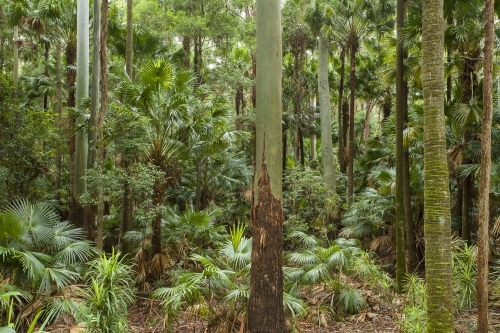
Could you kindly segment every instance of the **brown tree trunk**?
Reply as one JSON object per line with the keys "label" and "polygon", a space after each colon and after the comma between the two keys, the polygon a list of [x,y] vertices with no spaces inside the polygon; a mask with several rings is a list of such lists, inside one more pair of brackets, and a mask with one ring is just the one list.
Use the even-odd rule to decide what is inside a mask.
{"label": "brown tree trunk", "polygon": [[252,211],[252,259],[250,299],[248,313],[248,323],[249,333],[283,333],[287,332],[285,324],[284,313],[282,301],[283,293],[282,251],[283,235],[283,226],[284,216],[280,201],[271,192],[270,178],[265,160],[262,165],[258,185],[258,204],[254,204]]}
{"label": "brown tree trunk", "polygon": [[[68,131],[69,137],[70,168],[70,219],[73,224],[78,227],[85,228],[85,210],[74,196],[75,190],[74,188],[75,184],[75,145],[76,147],[74,131],[76,119],[71,117]],[[75,84],[76,82],[76,72],[70,68],[76,66],[76,40],[71,40],[67,42],[66,51],[66,63],[67,67],[66,78],[68,89],[67,106],[71,108],[76,106]]]}
{"label": "brown tree trunk", "polygon": [[491,138],[493,103],[493,92],[492,92],[493,80],[494,30],[494,0],[485,0],[485,35],[484,58],[483,101],[483,118],[481,134],[481,172],[478,209],[479,213],[478,242],[478,267],[477,290],[478,315],[477,322],[477,333],[488,333],[488,270],[489,248],[488,242],[489,220],[489,207],[491,160]]}
{"label": "brown tree trunk", "polygon": [[[62,51],[61,46],[58,42],[56,45],[56,112],[57,116],[56,123],[59,130],[59,141],[64,135],[63,131],[61,130],[62,126],[62,117],[61,119],[62,111]],[[57,144],[55,159],[56,170],[55,185],[55,196],[56,200],[60,200],[61,181],[62,165],[62,154],[60,145],[60,141],[58,145]]]}
{"label": "brown tree trunk", "polygon": [[191,39],[189,36],[185,36],[183,37],[183,41],[182,43],[184,52],[183,65],[184,68],[188,69],[190,68],[191,48]]}
{"label": "brown tree trunk", "polygon": [[404,118],[404,104],[405,100],[403,95],[406,92],[404,86],[404,51],[403,44],[400,38],[404,24],[404,0],[397,0],[397,19],[396,60],[396,153],[396,169],[395,192],[395,215],[396,219],[395,223],[396,235],[396,286],[398,292],[402,292],[406,270],[405,241],[405,216],[404,203],[403,180],[403,156],[404,150],[403,146]]}
{"label": "brown tree trunk", "polygon": [[350,47],[350,95],[349,118],[349,133],[348,166],[348,187],[347,196],[348,206],[351,206],[354,201],[354,150],[355,146],[354,141],[354,125],[355,103],[355,96],[356,74],[356,54],[358,47],[354,42]]}
{"label": "brown tree trunk", "polygon": [[345,156],[344,154],[346,141],[345,140],[345,128],[344,124],[345,120],[343,117],[343,96],[344,88],[345,66],[345,46],[341,46],[340,60],[341,64],[340,69],[340,78],[338,94],[339,97],[338,102],[338,117],[339,139],[339,144],[337,153],[339,165],[339,169],[342,174],[346,172]]}
{"label": "brown tree trunk", "polygon": [[[108,21],[108,0],[102,0],[102,7],[101,11],[102,15],[100,37],[100,55],[101,87],[100,111],[98,115],[97,126],[98,130],[97,153],[98,176],[102,178],[104,161],[104,119],[108,103],[108,91],[109,83],[108,62],[106,49],[107,43]],[[98,249],[102,251],[103,249],[103,229],[105,205],[102,185],[98,187],[97,218],[96,244]]]}
{"label": "brown tree trunk", "polygon": [[161,237],[162,229],[161,227],[162,215],[160,207],[164,202],[164,193],[165,189],[164,185],[157,182],[154,186],[153,206],[156,211],[155,217],[153,218],[152,225],[152,230],[151,243],[152,249],[151,258],[157,254],[161,253],[162,248],[161,243]]}
{"label": "brown tree trunk", "polygon": [[194,67],[194,72],[196,76],[197,80],[196,79],[197,85],[201,85],[203,78],[202,71],[202,48],[203,44],[201,36],[196,36],[194,39],[194,59],[193,63]]}
{"label": "brown tree trunk", "polygon": [[126,36],[126,72],[128,76],[132,79],[133,69],[133,0],[127,0],[127,13]]}
{"label": "brown tree trunk", "polygon": [[[410,174],[409,146],[403,146],[403,192],[404,208],[406,232],[406,243],[407,271],[411,273],[416,270],[418,263],[416,248],[415,225],[412,212],[411,201]],[[404,113],[403,118],[405,125],[408,121],[408,86],[406,81],[404,81],[403,106]]]}

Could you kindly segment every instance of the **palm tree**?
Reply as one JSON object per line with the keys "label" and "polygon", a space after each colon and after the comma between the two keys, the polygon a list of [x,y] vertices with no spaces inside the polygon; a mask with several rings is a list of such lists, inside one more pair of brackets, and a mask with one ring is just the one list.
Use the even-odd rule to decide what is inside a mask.
{"label": "palm tree", "polygon": [[356,84],[356,56],[359,50],[362,37],[366,34],[368,23],[366,16],[366,12],[367,3],[363,0],[352,0],[339,4],[338,10],[339,14],[335,17],[335,27],[333,30],[334,38],[344,44],[350,56],[350,90],[349,113],[348,159],[347,171],[348,175],[347,197],[348,205],[352,205],[354,198],[354,150],[355,146],[354,137],[355,90]]}
{"label": "palm tree", "polygon": [[426,251],[425,255],[427,288],[427,331],[435,333],[453,331],[453,302],[451,284],[452,269],[451,242],[451,223],[448,176],[446,157],[446,134],[444,124],[444,66],[443,62],[444,40],[443,1],[423,0],[422,43],[422,80],[424,100],[424,147],[425,151],[424,160],[425,165],[424,178],[424,218]]}
{"label": "palm tree", "polygon": [[404,51],[400,37],[404,26],[404,17],[405,13],[404,6],[404,0],[397,0],[397,23],[396,56],[396,102],[397,106],[396,125],[396,190],[395,199],[396,221],[396,284],[399,292],[403,286],[403,278],[406,272],[405,247],[405,214],[404,205],[403,182],[403,155],[404,151],[403,142],[404,120],[404,109],[406,100],[403,95],[406,91],[404,85],[404,62],[403,64]]}
{"label": "palm tree", "polygon": [[[146,135],[148,144],[143,153],[146,160],[164,173],[164,177],[156,181],[154,186],[153,205],[157,211],[152,223],[152,256],[161,255],[161,224],[162,218],[161,207],[164,202],[166,189],[178,181],[179,173],[177,162],[178,158],[185,147],[185,143],[180,141],[180,137],[176,134],[188,115],[188,106],[194,80],[192,74],[186,71],[178,71],[174,76],[173,69],[165,59],[157,59],[146,62],[141,68],[138,77],[138,83],[134,84],[126,74],[121,76],[122,82],[118,90],[123,95],[125,100],[130,106],[137,107],[143,114],[149,118],[149,123],[146,129]],[[125,228],[123,232],[129,231]]]}

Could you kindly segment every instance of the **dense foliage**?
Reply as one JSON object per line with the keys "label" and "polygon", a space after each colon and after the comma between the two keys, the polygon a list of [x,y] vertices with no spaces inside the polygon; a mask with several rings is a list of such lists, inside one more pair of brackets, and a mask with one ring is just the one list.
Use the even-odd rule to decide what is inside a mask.
{"label": "dense foliage", "polygon": [[[188,311],[229,333],[245,326],[249,294],[252,244],[251,233],[256,127],[256,6],[254,0],[134,0],[133,5],[133,71],[126,73],[127,4],[123,1],[109,1],[107,40],[109,100],[98,130],[90,122],[91,97],[75,104],[77,0],[0,0],[0,327],[7,332],[41,331],[64,313],[70,313],[91,332],[127,332],[127,308],[134,303],[134,290],[147,291],[163,310],[165,327],[172,329],[178,316]],[[284,227],[284,307],[292,328],[299,331],[299,318],[321,326],[372,309],[365,289],[370,289],[380,301],[391,302],[399,286],[395,286],[398,213],[396,209],[397,157],[396,136],[401,134],[406,158],[405,173],[406,226],[415,237],[404,249],[412,252],[417,262],[407,264],[401,325],[403,332],[426,331],[424,203],[424,105],[422,87],[422,0],[406,2],[403,27],[397,40],[395,0],[289,0],[282,3],[282,150],[274,153],[282,156]],[[483,106],[483,1],[454,0],[445,2],[445,129],[451,212],[455,314],[476,307],[478,204]],[[96,130],[102,141],[103,157],[85,170],[86,191],[77,198],[83,212],[75,219],[75,137]],[[492,258],[498,256],[495,238],[500,235],[500,146],[499,105],[493,111],[491,184],[489,214]],[[318,38],[326,38],[329,44],[326,74],[329,89],[331,123],[321,124],[318,100]],[[403,132],[398,134],[396,98],[396,42],[403,46],[406,107]],[[334,190],[326,180],[321,135],[326,127],[331,131],[336,176]],[[96,230],[103,227],[103,253],[94,248]],[[98,18],[90,17],[91,31],[99,24]],[[320,287],[322,298],[307,298]],[[100,47],[97,41],[90,40],[91,51]],[[492,278],[498,281],[500,274],[495,267]],[[97,213],[102,204],[102,225]],[[491,293],[500,294],[496,282]]]}

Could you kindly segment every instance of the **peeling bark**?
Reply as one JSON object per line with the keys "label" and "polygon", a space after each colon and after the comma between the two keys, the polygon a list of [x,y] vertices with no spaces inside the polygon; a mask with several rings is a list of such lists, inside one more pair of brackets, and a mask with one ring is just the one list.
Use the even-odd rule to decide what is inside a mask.
{"label": "peeling bark", "polygon": [[261,173],[258,183],[258,201],[252,209],[252,258],[251,281],[250,298],[248,314],[248,325],[250,333],[286,333],[283,303],[283,277],[282,266],[283,262],[282,255],[283,232],[282,232],[284,217],[281,201],[272,194],[270,178],[266,164],[264,160],[261,167]]}

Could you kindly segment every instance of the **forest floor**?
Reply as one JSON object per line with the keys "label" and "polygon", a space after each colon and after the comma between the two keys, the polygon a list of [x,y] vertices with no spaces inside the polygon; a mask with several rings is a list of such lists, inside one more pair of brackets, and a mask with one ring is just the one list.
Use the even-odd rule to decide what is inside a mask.
{"label": "forest floor", "polygon": [[[401,319],[400,298],[388,303],[377,300],[370,304],[370,310],[356,315],[347,317],[342,320],[330,320],[326,326],[320,326],[310,320],[298,321],[298,329],[294,332],[309,333],[327,333],[331,332],[352,333],[363,333],[367,332],[378,333],[400,332],[401,326]],[[163,315],[156,301],[146,301],[141,305],[137,305],[129,311],[129,322],[132,332],[143,333],[158,333],[163,332]],[[196,318],[189,314],[184,313],[175,321],[174,332],[185,333],[227,333],[222,326],[209,326],[207,319]],[[461,333],[475,332],[477,317],[476,309],[461,312],[455,319],[455,333]],[[490,306],[490,332],[495,333],[500,332],[500,305]],[[237,333],[243,333],[240,327],[236,327],[232,332]]]}
{"label": "forest floor", "polygon": [[[401,299],[396,299],[389,303],[380,301],[373,298],[369,304],[369,310],[353,316],[349,316],[341,320],[337,319],[329,320],[326,326],[320,326],[316,323],[306,319],[298,322],[298,328],[297,333],[328,333],[332,332],[351,333],[381,333],[400,332],[401,328]],[[157,301],[146,299],[139,299],[138,303],[129,309],[128,317],[130,333],[164,333],[163,324],[164,317]],[[196,317],[191,314],[183,313],[175,321],[173,328],[175,333],[243,333],[242,326],[237,324],[233,330],[227,330],[227,325],[209,325],[208,319]],[[476,309],[462,312],[455,317],[455,333],[471,333],[475,331],[477,316]],[[66,316],[50,327],[46,328],[46,332],[61,333],[79,333],[84,330],[76,326],[72,318]],[[500,306],[498,302],[490,307],[489,317],[490,321],[490,332],[495,333],[500,332]],[[218,320],[219,324],[224,324],[224,320]],[[238,322],[238,318],[232,321]]]}

